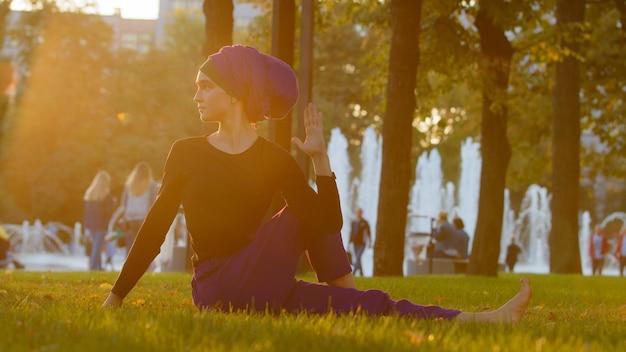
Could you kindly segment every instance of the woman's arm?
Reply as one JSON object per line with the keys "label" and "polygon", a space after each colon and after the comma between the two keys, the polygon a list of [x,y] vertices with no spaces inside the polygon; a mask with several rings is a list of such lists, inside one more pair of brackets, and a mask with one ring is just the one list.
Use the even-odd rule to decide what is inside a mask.
{"label": "woman's arm", "polygon": [[[309,103],[304,112],[304,120],[306,136],[304,142],[295,136],[292,140],[300,150],[311,158],[316,175],[317,193],[306,184],[301,171],[293,159],[293,165],[286,168],[297,169],[297,181],[293,181],[287,188],[283,188],[283,194],[290,207],[301,220],[325,233],[340,231],[343,224],[338,191],[326,149],[326,145],[323,133],[323,114],[317,111],[314,103]],[[296,174],[295,170],[291,170],[289,174]]]}
{"label": "woman's arm", "polygon": [[160,247],[164,240],[167,232],[177,213],[181,200],[180,196],[181,184],[182,163],[185,153],[179,151],[175,143],[167,159],[163,179],[163,185],[160,189],[156,200],[140,229],[135,241],[120,273],[108,297],[102,306],[120,306],[123,300],[143,275],[160,250]]}

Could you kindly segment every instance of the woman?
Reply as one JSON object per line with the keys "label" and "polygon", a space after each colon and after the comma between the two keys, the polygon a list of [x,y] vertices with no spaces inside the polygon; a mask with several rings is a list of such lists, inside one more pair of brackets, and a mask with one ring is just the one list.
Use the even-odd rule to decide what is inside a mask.
{"label": "woman", "polygon": [[[102,262],[101,255],[107,230],[109,220],[112,215],[114,208],[114,200],[110,191],[110,186],[111,178],[108,172],[104,171],[99,171],[94,178],[84,195],[84,224],[85,234],[92,243],[89,266],[89,270],[102,270]],[[107,257],[109,258],[113,253],[108,253]]]}
{"label": "woman", "polygon": [[[297,101],[297,85],[294,72],[286,63],[249,47],[236,45],[222,48],[202,65],[196,79],[197,91],[194,100],[198,105],[201,120],[205,122],[218,121],[219,129],[211,135],[180,140],[173,144],[167,159],[161,188],[119,276],[103,306],[120,306],[124,298],[140,278],[156,254],[181,202],[184,208],[193,250],[194,275],[192,281],[193,303],[200,309],[266,310],[272,312],[345,313],[360,310],[369,314],[486,321],[518,321],[525,310],[531,295],[528,279],[523,279],[520,293],[498,310],[487,313],[466,313],[434,306],[419,306],[405,300],[393,301],[386,292],[375,290],[361,291],[356,289],[349,262],[341,240],[342,217],[336,185],[329,161],[322,132],[322,115],[312,103],[305,109],[304,120],[306,135],[304,142],[297,138],[293,140],[297,147],[311,158],[316,175],[317,191],[312,190],[292,154],[256,134],[255,123],[268,118],[283,118]],[[321,284],[295,280],[295,275],[301,253],[305,250]],[[260,224],[276,192],[281,192],[287,205],[265,224]]]}
{"label": "woman", "polygon": [[128,177],[122,194],[120,207],[122,207],[126,253],[128,253],[135,240],[137,233],[156,197],[156,190],[157,186],[152,174],[152,169],[146,161],[140,161],[134,168]]}

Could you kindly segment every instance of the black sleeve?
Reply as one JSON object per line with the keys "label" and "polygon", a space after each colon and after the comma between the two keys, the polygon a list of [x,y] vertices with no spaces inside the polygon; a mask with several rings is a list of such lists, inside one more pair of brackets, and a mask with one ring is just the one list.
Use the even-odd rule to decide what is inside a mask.
{"label": "black sleeve", "polygon": [[170,227],[177,213],[181,200],[182,175],[184,166],[185,155],[175,143],[169,153],[164,170],[162,185],[159,190],[155,201],[147,215],[140,229],[126,261],[112,289],[115,294],[123,298],[129,293],[160,251],[161,246]]}
{"label": "black sleeve", "polygon": [[279,176],[281,179],[281,187],[284,199],[297,218],[308,226],[321,233],[331,233],[340,231],[343,225],[343,221],[340,204],[340,200],[334,174],[331,176],[316,176],[317,192],[309,185],[302,171],[294,158],[288,153],[279,166],[282,170]]}

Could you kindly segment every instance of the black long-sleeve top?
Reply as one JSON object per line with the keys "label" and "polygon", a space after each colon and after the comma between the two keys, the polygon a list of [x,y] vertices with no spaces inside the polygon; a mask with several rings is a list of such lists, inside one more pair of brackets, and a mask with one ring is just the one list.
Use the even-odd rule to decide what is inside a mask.
{"label": "black long-sleeve top", "polygon": [[171,149],[166,162],[161,186],[156,199],[147,216],[112,291],[120,297],[125,297],[140,278],[159,252],[160,246],[182,202],[196,262],[212,258],[222,258],[230,256],[248,244],[259,227],[271,204],[274,194],[279,191],[295,216],[307,226],[320,233],[340,232],[342,225],[342,218],[338,193],[334,176],[316,176],[317,193],[311,188],[296,161],[285,149],[261,137],[247,150],[239,154],[224,153],[208,143],[205,136],[177,140]]}

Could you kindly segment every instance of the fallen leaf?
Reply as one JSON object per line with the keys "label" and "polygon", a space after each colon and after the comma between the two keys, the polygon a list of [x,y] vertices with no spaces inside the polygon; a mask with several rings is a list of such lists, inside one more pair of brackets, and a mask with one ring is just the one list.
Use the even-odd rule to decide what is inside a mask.
{"label": "fallen leaf", "polygon": [[404,331],[404,336],[408,338],[410,343],[413,345],[418,345],[424,342],[424,333],[422,332],[414,332],[409,330],[405,330],[407,331]]}

